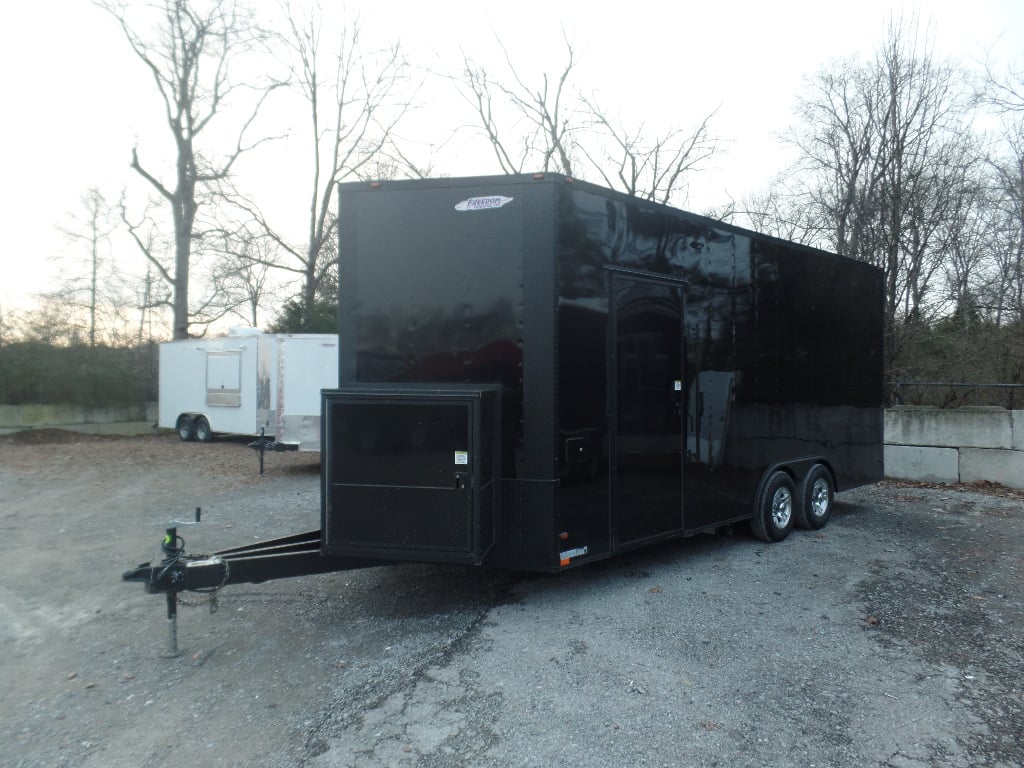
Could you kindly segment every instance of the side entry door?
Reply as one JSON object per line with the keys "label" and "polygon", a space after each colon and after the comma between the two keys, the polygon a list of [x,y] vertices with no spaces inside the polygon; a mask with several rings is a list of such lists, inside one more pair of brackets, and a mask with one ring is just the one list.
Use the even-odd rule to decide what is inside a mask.
{"label": "side entry door", "polygon": [[641,271],[609,269],[610,293],[608,383],[612,429],[610,452],[611,514],[614,548],[679,533],[683,527],[683,467],[686,411],[684,393],[683,281]]}

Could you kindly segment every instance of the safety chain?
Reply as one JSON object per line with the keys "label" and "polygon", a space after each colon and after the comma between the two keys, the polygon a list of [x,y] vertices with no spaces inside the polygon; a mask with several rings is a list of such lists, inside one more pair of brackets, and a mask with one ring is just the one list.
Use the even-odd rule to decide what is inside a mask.
{"label": "safety chain", "polygon": [[[177,599],[180,604],[189,607],[198,607],[209,604],[210,613],[214,613],[219,609],[218,596],[220,591],[225,587],[230,575],[230,563],[226,560],[222,560],[224,568],[224,574],[220,584],[209,590],[194,590],[199,594],[205,595],[204,599],[196,600],[185,599],[179,591]],[[209,559],[211,555],[190,555],[188,559],[200,560],[205,559]]]}

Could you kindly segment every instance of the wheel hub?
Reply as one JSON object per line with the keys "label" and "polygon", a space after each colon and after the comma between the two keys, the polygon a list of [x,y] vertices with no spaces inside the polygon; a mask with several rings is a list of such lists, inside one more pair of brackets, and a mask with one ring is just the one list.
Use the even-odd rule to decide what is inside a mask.
{"label": "wheel hub", "polygon": [[823,479],[817,479],[812,487],[811,500],[811,511],[814,516],[819,518],[823,516],[827,513],[829,505],[829,489],[827,481]]}
{"label": "wheel hub", "polygon": [[792,513],[792,495],[788,489],[783,487],[776,490],[773,496],[772,501],[771,517],[774,524],[779,528],[785,528],[789,523]]}

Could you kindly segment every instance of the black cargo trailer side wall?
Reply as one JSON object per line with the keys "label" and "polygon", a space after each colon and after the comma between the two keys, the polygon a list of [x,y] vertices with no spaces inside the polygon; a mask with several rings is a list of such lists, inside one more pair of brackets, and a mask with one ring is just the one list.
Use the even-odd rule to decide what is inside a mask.
{"label": "black cargo trailer side wall", "polygon": [[[750,517],[760,481],[773,467],[781,467],[799,481],[812,464],[825,463],[842,489],[882,478],[882,275],[876,268],[831,254],[756,234],[694,215],[577,184],[563,187],[560,214],[560,345],[586,348],[592,363],[581,367],[582,351],[561,360],[560,400],[575,404],[558,412],[574,428],[599,421],[594,398],[573,398],[584,380],[599,382],[599,366],[613,351],[598,355],[597,328],[609,313],[603,269],[636,270],[684,282],[684,389],[677,405],[685,420],[683,521],[687,533]],[[569,328],[586,342],[568,341]],[[579,496],[578,481],[571,478],[573,496]],[[613,517],[623,513],[610,501]]]}

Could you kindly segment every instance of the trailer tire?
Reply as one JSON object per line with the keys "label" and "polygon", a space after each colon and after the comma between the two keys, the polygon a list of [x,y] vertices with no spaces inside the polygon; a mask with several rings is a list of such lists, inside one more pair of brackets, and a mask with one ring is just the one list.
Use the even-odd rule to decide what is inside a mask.
{"label": "trailer tire", "polygon": [[175,428],[180,440],[186,442],[194,441],[196,436],[195,424],[189,416],[183,414],[178,417]]}
{"label": "trailer tire", "polygon": [[829,519],[832,511],[834,499],[834,485],[830,472],[823,464],[815,464],[807,474],[803,481],[800,491],[800,501],[796,510],[796,524],[801,528],[809,530],[816,530],[825,526]]}
{"label": "trailer tire", "polygon": [[195,437],[198,441],[204,443],[212,441],[213,437],[213,433],[210,425],[207,419],[203,415],[196,418],[194,423]]}
{"label": "trailer tire", "polygon": [[794,526],[795,488],[793,480],[786,472],[780,470],[774,472],[767,478],[757,502],[751,524],[754,535],[761,540],[768,542],[779,542],[786,538]]}

